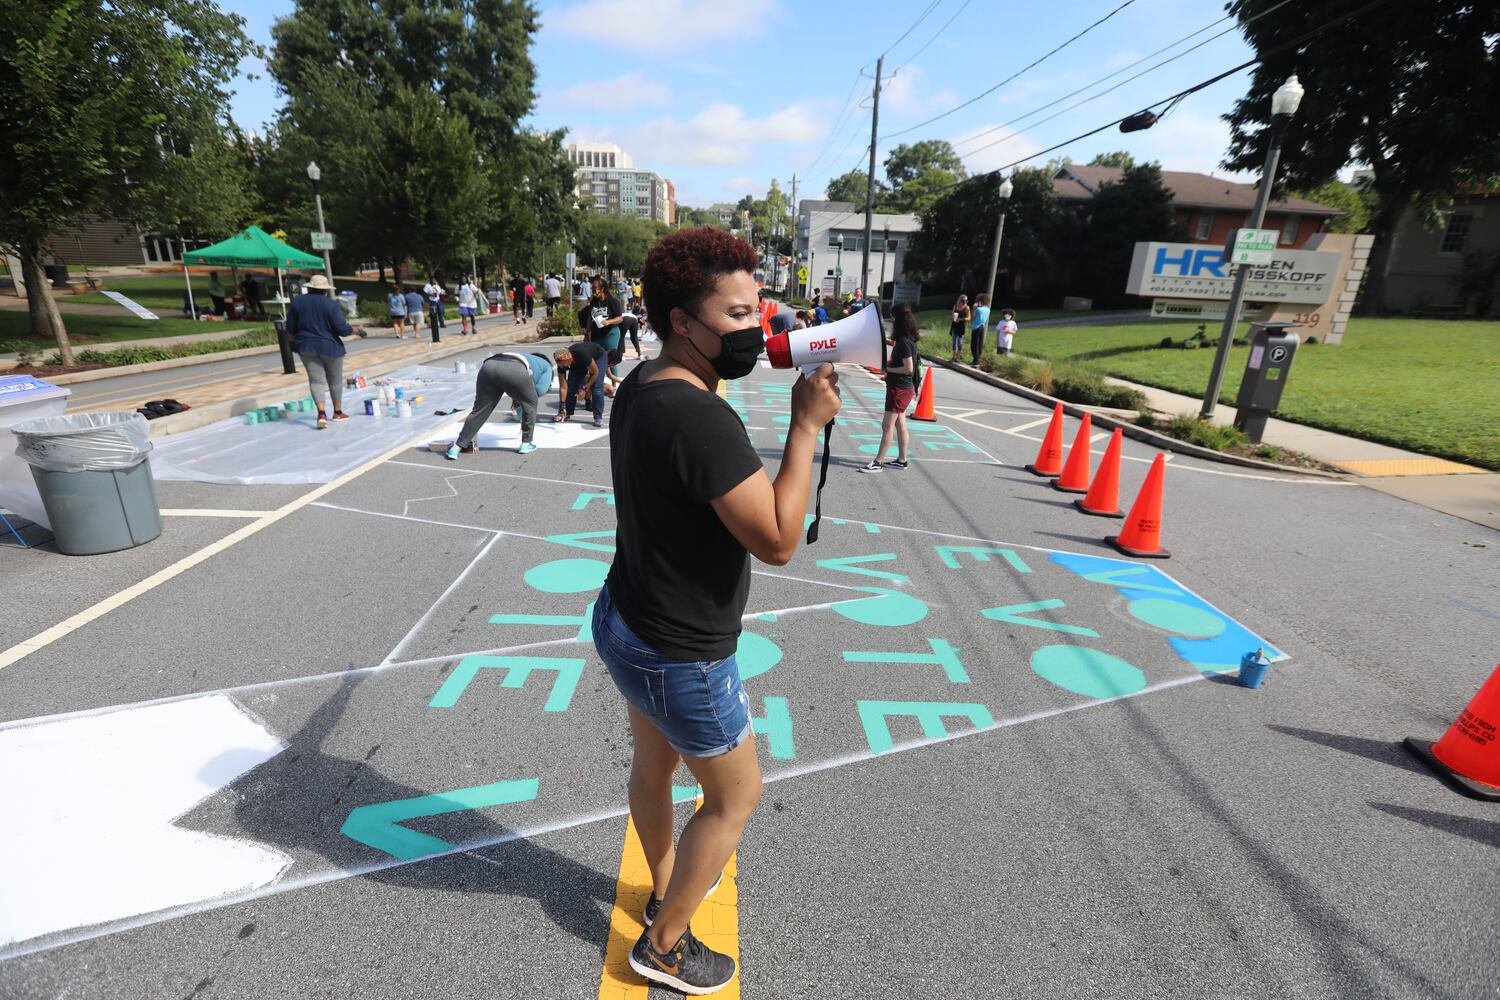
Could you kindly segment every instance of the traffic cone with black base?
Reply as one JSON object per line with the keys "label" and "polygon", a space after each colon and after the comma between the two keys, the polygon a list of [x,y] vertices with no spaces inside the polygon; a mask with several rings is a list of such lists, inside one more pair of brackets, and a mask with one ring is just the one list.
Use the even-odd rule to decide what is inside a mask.
{"label": "traffic cone with black base", "polygon": [[1092,481],[1087,495],[1074,501],[1075,508],[1084,513],[1095,516],[1121,518],[1125,516],[1118,506],[1118,493],[1122,440],[1122,431],[1116,428],[1106,449],[1100,466]]}
{"label": "traffic cone with black base", "polygon": [[1063,458],[1062,441],[1063,407],[1059,402],[1055,407],[1047,430],[1035,461],[1025,467],[1027,471],[1042,477],[1057,477],[1062,471],[1062,462]]}
{"label": "traffic cone with black base", "polygon": [[1160,546],[1165,459],[1160,452],[1155,458],[1140,492],[1132,507],[1120,534],[1106,537],[1105,541],[1124,554],[1144,558],[1170,558],[1170,554]]}
{"label": "traffic cone with black base", "polygon": [[922,386],[916,409],[910,419],[928,422],[935,422],[935,410],[933,369],[928,367]]}
{"label": "traffic cone with black base", "polygon": [[1489,801],[1500,801],[1500,667],[1497,668],[1437,743],[1408,736],[1403,744],[1457,790],[1468,796]]}
{"label": "traffic cone with black base", "polygon": [[1089,489],[1090,439],[1092,434],[1091,414],[1085,413],[1061,474],[1052,484],[1055,489],[1065,492],[1085,494]]}

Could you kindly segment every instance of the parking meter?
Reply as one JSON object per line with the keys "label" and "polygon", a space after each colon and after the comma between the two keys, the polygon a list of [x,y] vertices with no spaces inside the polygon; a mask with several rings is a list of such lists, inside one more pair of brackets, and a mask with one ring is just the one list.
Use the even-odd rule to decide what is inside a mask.
{"label": "parking meter", "polygon": [[1237,398],[1237,409],[1234,426],[1243,432],[1251,443],[1260,443],[1269,414],[1278,406],[1288,378],[1300,338],[1293,331],[1298,324],[1284,323],[1254,323],[1251,330],[1249,355]]}
{"label": "parking meter", "polygon": [[278,319],[274,321],[283,368],[283,374],[295,374],[296,370],[293,353],[291,337],[289,336],[285,319]]}

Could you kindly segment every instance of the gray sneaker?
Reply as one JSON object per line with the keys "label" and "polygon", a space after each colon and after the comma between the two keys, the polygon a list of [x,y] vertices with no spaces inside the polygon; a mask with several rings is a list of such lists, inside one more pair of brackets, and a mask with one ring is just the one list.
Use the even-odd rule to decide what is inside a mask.
{"label": "gray sneaker", "polygon": [[640,936],[628,958],[631,967],[640,975],[650,981],[666,985],[690,995],[707,995],[721,990],[733,981],[737,971],[734,959],[705,947],[688,928],[675,946],[666,953],[658,953],[650,943],[649,930]]}

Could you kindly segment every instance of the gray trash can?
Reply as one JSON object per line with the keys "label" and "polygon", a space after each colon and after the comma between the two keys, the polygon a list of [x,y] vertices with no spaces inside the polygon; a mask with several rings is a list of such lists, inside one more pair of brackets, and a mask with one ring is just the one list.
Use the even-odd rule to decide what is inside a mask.
{"label": "gray trash can", "polygon": [[149,424],[137,413],[68,414],[19,422],[10,428],[18,442],[16,453],[29,464],[60,552],[73,555],[99,554],[134,547],[155,539],[161,532],[160,513],[149,463]]}

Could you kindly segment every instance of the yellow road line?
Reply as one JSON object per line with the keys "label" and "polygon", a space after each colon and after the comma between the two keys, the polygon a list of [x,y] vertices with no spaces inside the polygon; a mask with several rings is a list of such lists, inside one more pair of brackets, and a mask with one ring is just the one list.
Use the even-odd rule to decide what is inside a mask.
{"label": "yellow road line", "polygon": [[[644,930],[641,915],[652,889],[652,880],[633,821],[628,818],[617,883],[615,905],[611,915],[610,932],[598,993],[599,1000],[647,1000],[650,985],[629,966],[628,955]],[[708,947],[732,957],[738,966],[740,960],[737,879],[737,855],[732,855],[724,870],[724,879],[718,891],[704,902],[692,921],[693,933]],[[736,979],[717,995],[728,1000],[739,1000],[741,976],[737,974]]]}
{"label": "yellow road line", "polygon": [[0,652],[0,669],[4,669],[162,584],[330,493],[388,460],[426,441],[431,435],[425,432],[353,470],[261,516],[226,536],[186,556],[130,586],[80,611],[49,628]]}

